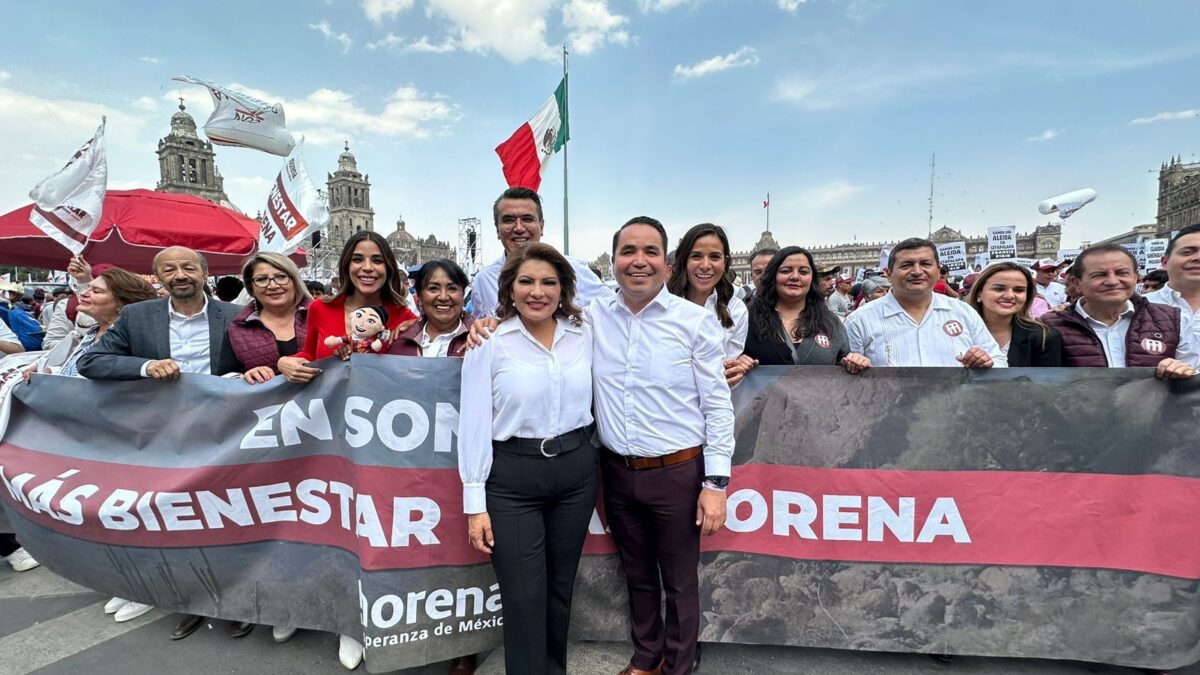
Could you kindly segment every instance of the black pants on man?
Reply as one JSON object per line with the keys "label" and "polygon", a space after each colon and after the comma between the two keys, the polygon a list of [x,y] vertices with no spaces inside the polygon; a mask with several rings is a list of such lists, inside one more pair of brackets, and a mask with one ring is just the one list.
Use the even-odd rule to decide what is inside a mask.
{"label": "black pants on man", "polygon": [[[642,670],[653,670],[662,662],[664,675],[685,675],[692,672],[699,630],[699,584],[698,575],[700,532],[695,523],[697,506],[704,474],[703,456],[668,467],[631,470],[613,453],[605,451],[601,465],[604,484],[604,502],[608,525],[619,552],[627,582],[634,654],[630,664]],[[664,589],[666,597],[664,621],[660,608]]]}
{"label": "black pants on man", "polygon": [[[500,589],[503,606],[506,672],[521,675],[561,674],[566,672],[567,639],[574,582],[588,526],[596,504],[599,485],[597,470],[597,449],[586,439],[575,448],[553,457],[502,450],[498,441],[486,490],[486,501],[494,536],[492,560]],[[555,452],[553,443],[546,450]],[[590,429],[584,436],[590,439]]]}

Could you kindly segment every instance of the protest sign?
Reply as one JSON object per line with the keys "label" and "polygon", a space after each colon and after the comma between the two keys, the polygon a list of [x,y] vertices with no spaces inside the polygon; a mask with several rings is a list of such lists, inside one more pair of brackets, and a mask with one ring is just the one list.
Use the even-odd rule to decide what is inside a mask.
{"label": "protest sign", "polygon": [[1068,260],[1073,261],[1080,253],[1084,249],[1080,248],[1074,248],[1070,249],[1058,249],[1056,253],[1056,260],[1061,261]]}
{"label": "protest sign", "polygon": [[303,139],[301,139],[285,162],[276,179],[268,196],[264,220],[261,227],[258,250],[289,254],[304,243],[309,234],[324,227],[330,218],[327,202],[309,176],[303,162]]}
{"label": "protest sign", "polygon": [[1016,257],[1016,226],[997,226],[987,228],[989,260],[993,261],[1012,258]]}
{"label": "protest sign", "polygon": [[[1200,387],[1159,382],[1149,369],[875,369],[856,377],[831,367],[759,367],[735,391],[736,449],[725,530],[703,540],[700,589],[703,641],[1082,660],[1161,669],[1179,668],[1200,659],[1200,638],[1192,618],[1199,612],[1200,542],[1194,535],[1194,514],[1200,510],[1200,461],[1193,451]],[[184,374],[179,382],[101,382],[45,375],[15,389],[10,427],[0,446],[0,498],[23,545],[50,570],[101,592],[206,616],[340,632],[363,638],[368,670],[379,672],[486,650],[499,644],[501,627],[522,619],[503,615],[502,597],[487,560],[467,542],[456,456],[459,360],[354,355],[349,363],[322,361],[323,374],[304,387],[278,378],[253,388],[238,380]],[[575,592],[572,634],[584,640],[627,640],[625,587],[602,509],[592,519]],[[1038,409],[1019,424],[978,410]]]}
{"label": "protest sign", "polygon": [[1162,268],[1162,258],[1165,257],[1168,246],[1170,240],[1165,238],[1157,238],[1144,241],[1144,253],[1145,263],[1144,270],[1147,272],[1156,270]]}
{"label": "protest sign", "polygon": [[965,242],[952,242],[954,243],[939,244],[937,248],[940,264],[948,268],[949,272],[953,274],[968,272],[966,245],[965,247]]}
{"label": "protest sign", "polygon": [[984,267],[985,269],[990,262],[990,260],[987,252],[981,252],[974,255],[974,268],[981,271]]}
{"label": "protest sign", "polygon": [[887,244],[882,246],[881,245],[879,257],[879,270],[881,271],[888,268],[888,261],[894,245]]}

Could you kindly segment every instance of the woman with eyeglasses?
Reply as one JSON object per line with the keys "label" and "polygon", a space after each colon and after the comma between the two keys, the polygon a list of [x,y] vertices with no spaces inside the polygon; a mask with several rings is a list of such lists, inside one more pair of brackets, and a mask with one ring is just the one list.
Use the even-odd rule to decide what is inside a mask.
{"label": "woman with eyeglasses", "polygon": [[285,256],[270,252],[260,252],[248,258],[243,266],[242,277],[246,289],[253,299],[231,322],[226,336],[230,349],[240,364],[243,379],[250,384],[266,382],[278,374],[277,365],[279,358],[296,354],[304,343],[307,323],[307,313],[311,298],[295,264]]}

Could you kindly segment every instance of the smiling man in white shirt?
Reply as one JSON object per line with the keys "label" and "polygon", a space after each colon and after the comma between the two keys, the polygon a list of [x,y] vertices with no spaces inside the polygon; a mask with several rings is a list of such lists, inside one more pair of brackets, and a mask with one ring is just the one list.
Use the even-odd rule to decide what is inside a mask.
{"label": "smiling man in white shirt", "polygon": [[892,284],[892,292],[877,301],[862,306],[848,317],[846,324],[851,352],[865,355],[876,367],[927,366],[986,368],[1007,366],[1006,356],[989,332],[980,315],[969,304],[932,292],[939,275],[939,262],[935,245],[926,239],[911,238],[896,245],[889,255],[887,274]]}
{"label": "smiling man in white shirt", "polygon": [[[587,312],[594,330],[593,382],[597,425],[604,450],[601,461],[606,515],[627,578],[634,654],[624,675],[691,673],[695,656],[700,617],[698,571],[700,536],[715,534],[725,521],[727,488],[733,449],[733,410],[723,368],[722,330],[713,312],[667,291],[666,233],[659,221],[642,215],[629,221],[613,237],[613,263],[620,294],[592,305]],[[663,588],[666,592],[666,621],[660,612]]]}
{"label": "smiling man in white shirt", "polygon": [[1176,358],[1195,368],[1200,368],[1200,224],[1182,228],[1169,242],[1166,254],[1161,260],[1168,273],[1168,281],[1164,287],[1144,296],[1149,301],[1179,308],[1181,313],[1181,336]]}
{"label": "smiling man in white shirt", "polygon": [[[503,192],[493,204],[493,216],[498,238],[504,250],[500,257],[477,272],[473,280],[470,301],[471,314],[477,318],[496,316],[498,301],[498,284],[500,272],[509,254],[529,244],[540,242],[544,232],[544,221],[541,200],[537,192],[523,187],[511,187]],[[585,262],[566,255],[575,273],[577,288],[577,303],[585,309],[595,298],[611,298],[613,294],[590,269]]]}

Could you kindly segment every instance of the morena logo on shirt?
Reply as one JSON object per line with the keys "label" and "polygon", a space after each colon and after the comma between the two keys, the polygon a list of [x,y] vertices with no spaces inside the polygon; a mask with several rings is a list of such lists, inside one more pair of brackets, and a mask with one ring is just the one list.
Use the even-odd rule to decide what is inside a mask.
{"label": "morena logo on shirt", "polygon": [[1148,338],[1144,338],[1140,343],[1142,348],[1147,352],[1153,354],[1161,354],[1166,351],[1166,347],[1164,341]]}
{"label": "morena logo on shirt", "polygon": [[827,349],[831,346],[831,342],[827,335],[820,333],[815,335],[814,340],[816,344],[823,348]]}
{"label": "morena logo on shirt", "polygon": [[963,334],[965,329],[962,323],[956,320],[951,320],[943,323],[943,331],[948,335],[952,337],[956,337]]}

